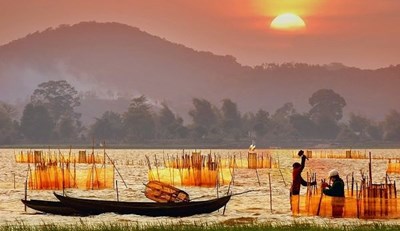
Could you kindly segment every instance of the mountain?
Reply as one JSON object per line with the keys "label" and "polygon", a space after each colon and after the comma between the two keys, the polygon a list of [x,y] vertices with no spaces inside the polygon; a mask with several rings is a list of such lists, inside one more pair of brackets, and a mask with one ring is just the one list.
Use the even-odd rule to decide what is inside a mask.
{"label": "mountain", "polygon": [[117,23],[82,22],[74,25],[65,25],[30,34],[25,37],[0,46],[0,99],[7,101],[24,101],[30,96],[39,83],[50,80],[66,79],[80,92],[91,92],[98,96],[97,103],[93,103],[93,97],[83,100],[80,110],[88,122],[95,117],[99,117],[104,110],[125,110],[130,103],[126,99],[143,94],[155,102],[165,101],[183,117],[187,117],[187,112],[192,106],[192,97],[204,98],[219,106],[222,99],[229,98],[236,102],[241,112],[254,111],[262,108],[272,113],[286,102],[293,102],[300,112],[309,110],[308,99],[314,92],[322,88],[330,88],[344,97],[347,102],[347,111],[364,114],[368,117],[381,119],[391,109],[400,109],[397,86],[400,86],[400,65],[374,70],[364,70],[348,67],[337,63],[323,66],[303,64],[265,64],[254,67],[244,66],[237,62],[235,58],[229,55],[216,55],[210,52],[198,51],[147,33],[137,28]]}

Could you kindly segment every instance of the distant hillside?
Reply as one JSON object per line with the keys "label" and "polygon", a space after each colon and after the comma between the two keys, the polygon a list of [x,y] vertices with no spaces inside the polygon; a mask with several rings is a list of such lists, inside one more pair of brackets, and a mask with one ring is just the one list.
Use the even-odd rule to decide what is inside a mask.
{"label": "distant hillside", "polygon": [[[366,115],[372,118],[382,118],[391,108],[400,110],[398,87],[400,83],[400,65],[374,70],[362,70],[337,64],[324,66],[315,66],[303,64],[265,65],[251,67],[239,65],[234,57],[217,55],[207,52],[197,51],[152,35],[133,27],[117,23],[83,22],[72,26],[62,25],[57,28],[33,33],[0,47],[0,98],[9,101],[27,98],[39,83],[52,79],[66,79],[80,91],[92,91],[99,95],[114,98],[121,95],[131,97],[142,93],[156,101],[165,101],[180,114],[185,117],[192,105],[190,100],[194,97],[204,98],[218,105],[223,98],[230,98],[237,103],[242,112],[257,110],[261,108],[271,112],[287,102],[293,102],[299,111],[309,110],[308,99],[312,93],[321,88],[330,88],[342,95],[348,103],[347,110]],[[120,105],[113,108],[100,101],[95,104],[87,99],[80,109],[89,120],[107,109],[124,108]],[[113,101],[107,100],[108,104]]]}

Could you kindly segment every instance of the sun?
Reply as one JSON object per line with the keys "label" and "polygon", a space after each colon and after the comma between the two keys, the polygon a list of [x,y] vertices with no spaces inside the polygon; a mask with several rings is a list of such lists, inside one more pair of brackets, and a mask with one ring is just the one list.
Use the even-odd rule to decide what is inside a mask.
{"label": "sun", "polygon": [[305,29],[306,25],[302,18],[301,19],[298,15],[291,13],[285,13],[280,15],[279,15],[275,18],[273,20],[270,25],[270,26],[272,29],[281,30],[298,30]]}

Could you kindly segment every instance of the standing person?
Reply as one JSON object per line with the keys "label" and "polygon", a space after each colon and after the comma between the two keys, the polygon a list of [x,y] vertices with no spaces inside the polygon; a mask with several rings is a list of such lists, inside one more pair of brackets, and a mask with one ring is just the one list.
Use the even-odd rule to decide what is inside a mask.
{"label": "standing person", "polygon": [[335,169],[334,169],[329,172],[329,178],[332,183],[331,185],[325,182],[322,183],[323,193],[328,196],[332,196],[332,216],[335,217],[341,217],[343,216],[344,204],[345,200],[344,187],[344,183],[342,179],[341,179],[337,170]]}
{"label": "standing person", "polygon": [[290,191],[290,195],[299,195],[300,193],[300,189],[301,185],[306,186],[311,186],[316,185],[316,181],[310,182],[305,181],[302,177],[301,174],[303,170],[305,167],[305,163],[306,159],[309,159],[304,155],[304,151],[302,150],[301,149],[298,153],[298,154],[301,158],[301,164],[297,162],[296,162],[291,166],[293,166],[292,177],[292,183]]}

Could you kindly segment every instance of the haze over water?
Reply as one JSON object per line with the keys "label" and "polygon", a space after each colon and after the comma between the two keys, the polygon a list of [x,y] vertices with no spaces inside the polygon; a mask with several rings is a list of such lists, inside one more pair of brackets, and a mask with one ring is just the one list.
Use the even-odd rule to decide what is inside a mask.
{"label": "haze over water", "polygon": [[[69,217],[46,214],[40,214],[28,208],[24,213],[24,207],[20,200],[24,198],[24,184],[27,174],[28,164],[15,163],[14,154],[23,149],[1,149],[0,154],[0,224],[45,224],[54,223],[77,224],[82,222],[88,224],[94,224],[122,222],[137,222],[141,224],[150,223],[156,224],[182,222],[186,223],[201,222],[209,223],[260,222],[290,223],[294,221],[307,221],[315,223],[329,223],[344,224],[371,222],[357,219],[334,219],[315,217],[293,217],[290,210],[289,197],[289,189],[291,181],[291,165],[299,158],[293,158],[298,150],[273,149],[269,151],[275,160],[279,159],[281,169],[258,169],[261,186],[258,185],[256,172],[252,169],[235,169],[235,184],[231,187],[233,194],[252,190],[256,191],[234,196],[228,204],[224,216],[222,210],[213,213],[183,218],[171,218],[165,217],[155,218],[133,215],[120,215],[112,213],[86,217]],[[149,201],[143,194],[144,185],[148,180],[148,168],[145,162],[145,155],[149,156],[151,160],[156,156],[160,161],[166,155],[180,155],[183,150],[162,150],[150,149],[146,150],[128,149],[105,150],[109,156],[116,161],[116,165],[127,184],[127,189],[116,172],[116,177],[118,181],[119,197],[121,201]],[[345,180],[346,176],[354,172],[356,182],[360,180],[360,170],[368,172],[368,159],[327,159],[311,158],[306,163],[306,168],[303,172],[304,178],[307,171],[317,172],[317,179],[325,178],[330,169],[335,168],[339,170],[341,176]],[[66,193],[71,196],[101,199],[116,200],[116,193],[113,189],[99,190],[66,189]],[[215,188],[188,187],[177,186],[189,193],[192,199],[204,200],[216,197],[217,193]],[[380,183],[384,182],[388,160],[372,160],[373,178],[374,183]],[[364,153],[371,152],[374,158],[388,158],[399,157],[400,149],[365,149],[357,151]],[[52,190],[28,190],[28,199],[35,199],[56,200]],[[247,157],[247,150],[219,150],[202,150],[202,154],[214,153],[223,157],[231,155]],[[270,209],[268,173],[270,173],[272,181],[272,213]],[[344,153],[345,149],[340,150],[313,150],[313,153],[325,152]],[[219,195],[225,194],[229,186],[221,186]],[[398,182],[400,175],[392,174],[390,178]],[[382,222],[398,222],[398,218],[393,220],[378,220]],[[104,150],[95,150],[101,156]],[[68,153],[70,150],[61,150],[62,153]],[[258,154],[268,150],[257,150]],[[14,172],[16,183],[14,190]],[[303,186],[302,194],[307,190]],[[76,154],[79,150],[72,150]],[[127,161],[134,163],[127,165]],[[193,150],[184,150],[188,153]]]}

